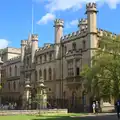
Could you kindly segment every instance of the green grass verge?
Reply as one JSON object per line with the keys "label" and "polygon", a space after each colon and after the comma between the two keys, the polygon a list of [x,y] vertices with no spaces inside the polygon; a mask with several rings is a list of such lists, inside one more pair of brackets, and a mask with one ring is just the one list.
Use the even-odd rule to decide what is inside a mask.
{"label": "green grass verge", "polygon": [[[30,115],[22,115],[8,116],[0,116],[0,120],[79,120],[81,119],[77,117],[79,117],[84,114],[76,114],[72,113],[74,114],[63,114],[59,115],[61,114],[56,115],[58,114],[54,115],[44,115],[38,116],[32,115],[34,116]],[[76,116],[76,118],[72,118],[71,116]]]}

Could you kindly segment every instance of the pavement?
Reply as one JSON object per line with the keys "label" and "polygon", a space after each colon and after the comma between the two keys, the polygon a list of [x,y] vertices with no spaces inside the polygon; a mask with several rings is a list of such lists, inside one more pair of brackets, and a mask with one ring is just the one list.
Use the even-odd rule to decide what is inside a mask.
{"label": "pavement", "polygon": [[[93,114],[79,117],[80,119],[81,120],[118,120],[116,113],[100,113],[102,114],[93,115]],[[72,117],[72,116],[71,115],[71,117]]]}

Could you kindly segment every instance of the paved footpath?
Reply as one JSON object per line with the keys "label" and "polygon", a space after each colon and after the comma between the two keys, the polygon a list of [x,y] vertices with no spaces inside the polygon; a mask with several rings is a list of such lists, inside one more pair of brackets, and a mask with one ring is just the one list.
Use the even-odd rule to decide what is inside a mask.
{"label": "paved footpath", "polygon": [[105,113],[106,114],[100,113],[102,114],[94,115],[89,115],[80,117],[79,116],[80,120],[118,120],[117,115],[114,113],[107,113],[109,114]]}

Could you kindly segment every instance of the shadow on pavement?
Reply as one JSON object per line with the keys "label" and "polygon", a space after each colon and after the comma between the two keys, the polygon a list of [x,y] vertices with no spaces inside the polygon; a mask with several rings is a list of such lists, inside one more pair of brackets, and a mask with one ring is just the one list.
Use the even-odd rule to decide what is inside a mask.
{"label": "shadow on pavement", "polygon": [[31,119],[34,120],[46,120],[44,119],[49,120],[118,120],[117,116],[115,115],[95,115],[97,116],[93,116],[79,117],[68,117],[64,116],[54,117],[53,116],[49,117],[45,117],[39,118],[39,117],[36,119]]}

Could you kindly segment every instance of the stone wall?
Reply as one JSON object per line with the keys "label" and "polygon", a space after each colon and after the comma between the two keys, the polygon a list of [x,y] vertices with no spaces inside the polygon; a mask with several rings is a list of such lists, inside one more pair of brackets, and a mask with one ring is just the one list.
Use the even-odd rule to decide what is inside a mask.
{"label": "stone wall", "polygon": [[68,110],[66,109],[48,109],[44,110],[0,110],[0,116],[3,115],[32,115],[40,113],[41,114],[48,114],[46,115],[51,114],[67,114],[68,112]]}

